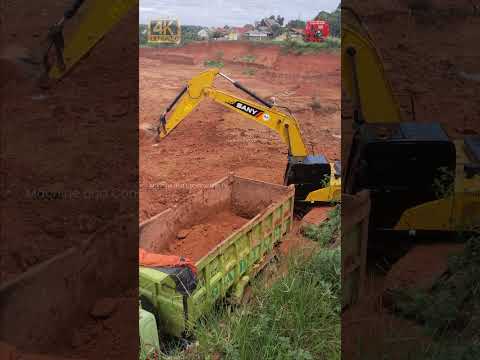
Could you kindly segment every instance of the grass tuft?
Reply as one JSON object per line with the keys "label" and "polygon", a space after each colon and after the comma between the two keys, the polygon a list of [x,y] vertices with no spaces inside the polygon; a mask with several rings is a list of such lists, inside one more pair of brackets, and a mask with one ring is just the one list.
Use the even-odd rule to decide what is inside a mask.
{"label": "grass tuft", "polygon": [[475,359],[480,358],[480,347],[478,343],[478,335],[480,331],[480,302],[479,298],[480,292],[480,241],[480,237],[472,237],[467,241],[464,253],[451,258],[448,271],[445,275],[436,282],[430,291],[395,291],[394,296],[394,309],[401,315],[422,324],[435,341],[428,350],[425,359]]}
{"label": "grass tuft", "polygon": [[290,41],[286,41],[282,43],[282,49],[285,54],[291,53],[297,55],[316,53],[321,52],[326,50],[339,49],[341,46],[341,42],[340,38],[328,37],[323,42],[317,43],[310,42]]}
{"label": "grass tuft", "polygon": [[250,63],[254,63],[256,59],[257,58],[253,55],[248,55],[250,54],[246,55],[245,55],[239,58],[240,61]]}
{"label": "grass tuft", "polygon": [[208,67],[222,68],[224,65],[223,61],[219,60],[205,60],[204,63],[205,66]]}
{"label": "grass tuft", "polygon": [[340,233],[341,221],[341,206],[342,205],[338,204],[328,213],[329,221],[319,225],[312,225],[306,226],[303,230],[304,235],[309,238],[313,240],[318,242],[321,246],[325,246],[331,244],[337,237]]}
{"label": "grass tuft", "polygon": [[256,69],[252,68],[246,68],[243,72],[243,74],[250,76],[252,76],[256,74]]}

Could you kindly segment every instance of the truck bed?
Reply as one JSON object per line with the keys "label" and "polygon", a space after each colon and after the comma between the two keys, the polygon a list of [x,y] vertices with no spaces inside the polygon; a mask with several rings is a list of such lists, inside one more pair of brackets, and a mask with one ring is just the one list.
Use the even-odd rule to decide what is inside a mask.
{"label": "truck bed", "polygon": [[157,268],[140,267],[139,272],[140,295],[148,300],[156,308],[162,332],[179,337],[194,326],[196,320],[210,310],[215,302],[228,296],[238,300],[242,296],[244,288],[272,254],[274,247],[291,230],[293,213],[294,188],[239,177],[231,175],[185,199],[183,203],[174,208],[168,209],[148,220],[140,225],[140,247],[151,252],[188,256],[195,261],[197,268],[197,288],[186,297],[176,291],[175,282],[167,271]]}

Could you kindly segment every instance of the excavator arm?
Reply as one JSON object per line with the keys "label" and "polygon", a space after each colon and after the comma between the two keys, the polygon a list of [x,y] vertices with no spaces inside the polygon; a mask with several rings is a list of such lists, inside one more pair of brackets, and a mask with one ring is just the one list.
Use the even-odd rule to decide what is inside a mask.
{"label": "excavator arm", "polygon": [[401,121],[399,106],[395,98],[390,84],[385,75],[381,59],[364,25],[354,12],[347,8],[342,8],[342,57],[341,61],[342,87],[354,104],[354,121],[359,124],[366,122],[371,124],[380,123],[397,123]]}
{"label": "excavator arm", "polygon": [[[174,130],[202,100],[208,98],[245,117],[271,129],[276,132],[288,147],[288,163],[284,180],[285,185],[295,184],[296,189],[296,200],[314,203],[336,201],[340,199],[340,176],[339,163],[333,164],[328,163],[325,157],[321,155],[310,155],[303,140],[299,126],[294,117],[277,110],[274,105],[263,99],[237,81],[231,79],[217,69],[212,69],[203,72],[191,79],[162,114],[159,120],[159,125],[157,129],[159,138],[164,138]],[[255,99],[257,102],[241,98],[215,88],[213,84],[217,76],[221,76],[232,83],[236,87]]]}
{"label": "excavator arm", "polygon": [[[291,116],[282,113],[273,108],[273,105],[262,99],[239,83],[228,78],[217,69],[212,69],[204,72],[191,79],[188,83],[170,105],[160,119],[161,127],[159,135],[162,138],[166,136],[205,98],[209,98],[231,110],[236,112],[269,128],[276,132],[280,137],[288,146],[290,155],[297,157],[306,157],[308,153],[305,143],[303,141],[297,121]],[[263,103],[261,104],[243,99],[223,91],[218,90],[213,87],[213,83],[218,74],[219,75],[231,81],[236,87],[248,92],[247,93]],[[166,115],[174,106],[175,108],[166,122]]]}

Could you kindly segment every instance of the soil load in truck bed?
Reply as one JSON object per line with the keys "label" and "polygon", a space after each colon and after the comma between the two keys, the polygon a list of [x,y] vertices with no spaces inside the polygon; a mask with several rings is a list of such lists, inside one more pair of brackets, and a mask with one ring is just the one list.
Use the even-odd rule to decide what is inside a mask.
{"label": "soil load in truck bed", "polygon": [[218,299],[227,297],[238,302],[243,294],[244,289],[255,275],[273,256],[275,247],[291,229],[293,218],[293,206],[294,188],[230,175],[192,195],[183,199],[177,206],[166,210],[140,224],[140,247],[150,252],[185,256],[195,262],[197,269],[195,289],[190,293],[186,294],[177,288],[178,281],[170,269],[158,267],[139,267],[139,281],[141,301],[148,303],[159,320],[161,332],[180,337],[194,325],[196,320],[207,312]]}
{"label": "soil load in truck bed", "polygon": [[203,221],[188,228],[183,229],[178,232],[176,237],[166,248],[165,253],[187,257],[195,262],[204,256],[230,234],[249,221],[249,219],[240,216],[236,214],[229,209],[226,209],[209,217]]}

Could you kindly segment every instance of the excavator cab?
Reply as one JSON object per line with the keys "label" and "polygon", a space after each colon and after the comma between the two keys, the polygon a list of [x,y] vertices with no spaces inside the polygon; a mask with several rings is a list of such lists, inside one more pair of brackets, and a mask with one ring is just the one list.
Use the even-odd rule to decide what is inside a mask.
{"label": "excavator cab", "polygon": [[293,184],[295,187],[295,201],[304,201],[311,192],[330,186],[330,180],[332,173],[331,165],[323,155],[308,155],[301,159],[290,156],[289,157],[284,180],[284,185],[289,185]]}
{"label": "excavator cab", "polygon": [[372,198],[371,221],[374,228],[393,228],[404,211],[420,204],[438,199],[442,190],[446,191],[454,186],[454,176],[456,165],[456,153],[455,144],[451,141],[438,123],[422,123],[404,122],[399,124],[381,126],[365,124],[362,132],[361,139],[354,150],[358,155],[357,159],[351,165],[350,182],[352,193],[356,193],[362,189],[370,189]]}

